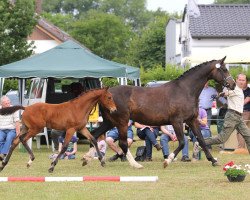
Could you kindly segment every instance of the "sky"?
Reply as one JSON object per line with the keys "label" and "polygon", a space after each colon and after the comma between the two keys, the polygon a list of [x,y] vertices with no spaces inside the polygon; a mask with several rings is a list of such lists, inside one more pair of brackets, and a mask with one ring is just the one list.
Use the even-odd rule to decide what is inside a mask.
{"label": "sky", "polygon": [[[185,5],[186,3],[187,5],[188,0],[147,0],[147,6],[148,10],[152,10],[154,11],[158,9],[160,6],[161,10],[162,10],[166,11],[170,13],[177,12],[183,12]],[[211,4],[215,1],[213,0],[197,0],[195,1],[199,4]]]}

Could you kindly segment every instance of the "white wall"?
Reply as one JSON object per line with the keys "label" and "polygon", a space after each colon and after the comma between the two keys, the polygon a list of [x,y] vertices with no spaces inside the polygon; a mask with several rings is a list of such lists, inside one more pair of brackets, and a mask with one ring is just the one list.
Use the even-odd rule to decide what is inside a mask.
{"label": "white wall", "polygon": [[[35,48],[34,49],[35,54],[39,54],[44,52],[55,47],[56,46],[60,44],[54,40],[35,40],[34,43]],[[27,42],[31,42],[30,40]]]}
{"label": "white wall", "polygon": [[175,64],[176,63],[180,63],[181,47],[180,43],[179,42],[180,24],[180,22],[174,19],[170,19],[166,27],[166,38],[165,36],[166,44],[166,64],[169,63]]}

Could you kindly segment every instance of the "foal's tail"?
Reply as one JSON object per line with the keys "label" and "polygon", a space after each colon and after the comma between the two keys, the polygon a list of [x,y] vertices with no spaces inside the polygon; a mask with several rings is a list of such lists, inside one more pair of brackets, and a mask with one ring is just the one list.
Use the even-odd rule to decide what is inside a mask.
{"label": "foal's tail", "polygon": [[23,109],[21,110],[25,110],[25,107],[24,107],[20,105],[16,105],[18,106],[14,106],[3,108],[0,109],[0,115],[9,115],[13,113],[18,110]]}

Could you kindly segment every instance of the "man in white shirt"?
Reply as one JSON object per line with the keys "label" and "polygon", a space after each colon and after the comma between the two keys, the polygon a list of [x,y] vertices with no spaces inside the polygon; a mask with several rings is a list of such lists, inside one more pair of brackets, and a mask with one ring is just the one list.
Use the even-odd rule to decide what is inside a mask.
{"label": "man in white shirt", "polygon": [[206,138],[205,141],[206,145],[220,144],[226,142],[232,133],[235,129],[242,135],[246,143],[249,153],[250,151],[250,131],[244,122],[244,120],[242,116],[243,112],[244,100],[244,96],[243,92],[244,82],[242,82],[238,75],[236,79],[236,86],[234,90],[227,90],[219,95],[220,96],[227,96],[228,104],[228,110],[225,116],[224,123],[221,131],[217,136],[213,137]]}
{"label": "man in white shirt", "polygon": [[[20,128],[19,115],[19,111],[16,111],[16,112],[10,115],[0,115],[0,159],[1,161],[8,152],[13,141],[16,136],[20,134]],[[11,106],[10,101],[10,100],[7,96],[3,96],[1,99],[1,104],[2,108],[9,107]]]}

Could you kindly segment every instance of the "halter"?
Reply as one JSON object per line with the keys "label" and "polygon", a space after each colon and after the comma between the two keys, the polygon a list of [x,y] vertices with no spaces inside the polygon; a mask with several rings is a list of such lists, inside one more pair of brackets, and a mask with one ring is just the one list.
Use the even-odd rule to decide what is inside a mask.
{"label": "halter", "polygon": [[223,78],[223,86],[228,88],[229,86],[229,82],[228,84],[227,80],[232,79],[233,82],[234,80],[230,74],[228,77],[225,77],[223,70],[222,71],[221,67],[217,68],[219,69],[219,71],[221,74]]}

